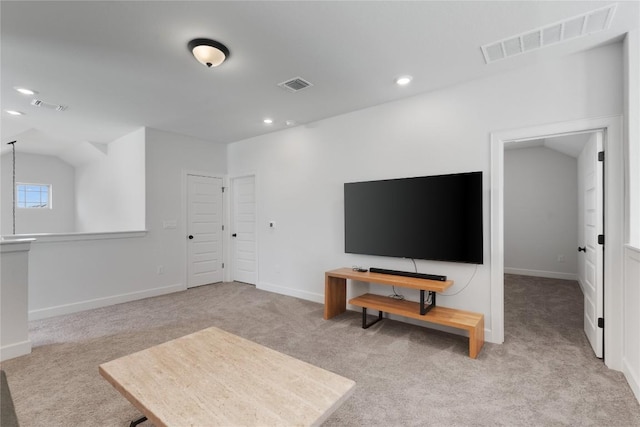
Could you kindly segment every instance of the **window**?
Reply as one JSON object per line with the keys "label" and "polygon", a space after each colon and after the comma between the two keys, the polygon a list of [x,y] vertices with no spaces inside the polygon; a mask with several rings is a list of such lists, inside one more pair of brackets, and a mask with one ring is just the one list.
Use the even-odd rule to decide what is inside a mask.
{"label": "window", "polygon": [[51,185],[43,184],[30,184],[18,183],[16,186],[16,208],[51,208]]}

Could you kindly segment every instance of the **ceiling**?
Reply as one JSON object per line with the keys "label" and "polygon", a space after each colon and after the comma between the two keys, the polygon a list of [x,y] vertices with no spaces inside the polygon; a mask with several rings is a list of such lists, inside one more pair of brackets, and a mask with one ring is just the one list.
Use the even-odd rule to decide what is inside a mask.
{"label": "ceiling", "polygon": [[[435,2],[367,1],[68,1],[1,1],[0,6],[0,94],[2,151],[10,140],[17,139],[16,150],[55,155],[83,142],[107,143],[142,126],[188,135],[217,143],[228,143],[286,128],[286,120],[299,125],[415,95],[617,41],[630,29],[639,27],[640,1],[618,2],[609,29],[486,65],[480,46],[608,5],[614,2],[564,1]],[[218,68],[208,69],[197,62],[187,49],[188,40],[201,37],[212,38],[229,46],[231,57]],[[64,112],[30,106],[31,98],[13,90],[17,85],[38,91],[37,99],[69,107]],[[299,75],[314,86],[292,94],[277,84]],[[395,86],[394,79],[403,74],[414,76],[410,86]],[[16,118],[5,113],[6,108],[27,113]],[[268,116],[275,121],[269,126],[261,121]]]}

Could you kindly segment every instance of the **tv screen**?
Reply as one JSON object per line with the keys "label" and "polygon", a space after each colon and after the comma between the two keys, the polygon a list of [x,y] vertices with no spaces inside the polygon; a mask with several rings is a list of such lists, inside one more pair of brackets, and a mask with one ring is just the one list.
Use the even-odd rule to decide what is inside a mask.
{"label": "tv screen", "polygon": [[455,174],[348,183],[344,183],[345,221],[345,249],[347,253],[483,264],[483,254],[482,171]]}

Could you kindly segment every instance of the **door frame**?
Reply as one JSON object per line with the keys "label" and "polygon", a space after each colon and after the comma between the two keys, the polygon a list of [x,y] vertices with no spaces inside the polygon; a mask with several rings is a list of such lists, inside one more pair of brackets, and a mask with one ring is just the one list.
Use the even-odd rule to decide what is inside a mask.
{"label": "door frame", "polygon": [[[183,169],[181,173],[181,186],[182,191],[181,210],[182,219],[179,229],[182,236],[182,246],[181,250],[183,254],[183,271],[182,276],[184,279],[183,289],[188,289],[188,269],[189,255],[187,243],[188,221],[188,176],[193,175],[221,179],[223,187],[226,190],[223,192],[222,221],[225,228],[222,234],[222,261],[226,267],[228,264],[228,225],[228,214],[227,210],[228,202],[228,196],[226,176],[211,172],[194,170],[187,170]],[[223,268],[223,281],[228,281],[228,268]]]}
{"label": "door frame", "polygon": [[604,130],[603,146],[606,153],[604,174],[605,186],[604,226],[606,243],[604,249],[604,310],[606,314],[604,336],[604,353],[605,363],[610,369],[622,370],[623,324],[623,280],[624,198],[623,120],[622,116],[607,116],[533,126],[510,130],[490,132],[491,152],[491,279],[491,332],[492,342],[504,343],[504,146],[515,141],[578,132]]}
{"label": "door frame", "polygon": [[229,201],[228,205],[229,229],[226,234],[229,236],[229,254],[228,261],[229,261],[228,278],[229,282],[234,280],[233,274],[235,267],[235,255],[234,257],[235,246],[230,237],[232,231],[235,227],[235,218],[233,209],[234,191],[234,183],[236,179],[249,177],[253,177],[254,181],[255,203],[255,216],[256,220],[255,225],[255,263],[256,271],[255,284],[256,288],[259,288],[259,254],[258,250],[259,246],[258,241],[259,241],[260,221],[259,217],[258,196],[259,192],[258,175],[254,172],[245,173],[229,176]]}

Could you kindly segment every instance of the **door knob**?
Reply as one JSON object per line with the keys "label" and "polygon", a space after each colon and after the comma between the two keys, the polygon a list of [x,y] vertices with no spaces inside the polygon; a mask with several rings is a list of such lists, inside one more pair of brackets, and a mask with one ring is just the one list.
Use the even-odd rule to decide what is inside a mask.
{"label": "door knob", "polygon": [[193,239],[195,237],[193,235],[189,235],[188,237],[189,239]]}
{"label": "door knob", "polygon": [[578,247],[578,251],[580,252],[581,251],[586,253],[586,247]]}
{"label": "door knob", "polygon": [[232,236],[233,237],[237,237],[237,233],[233,233]]}

